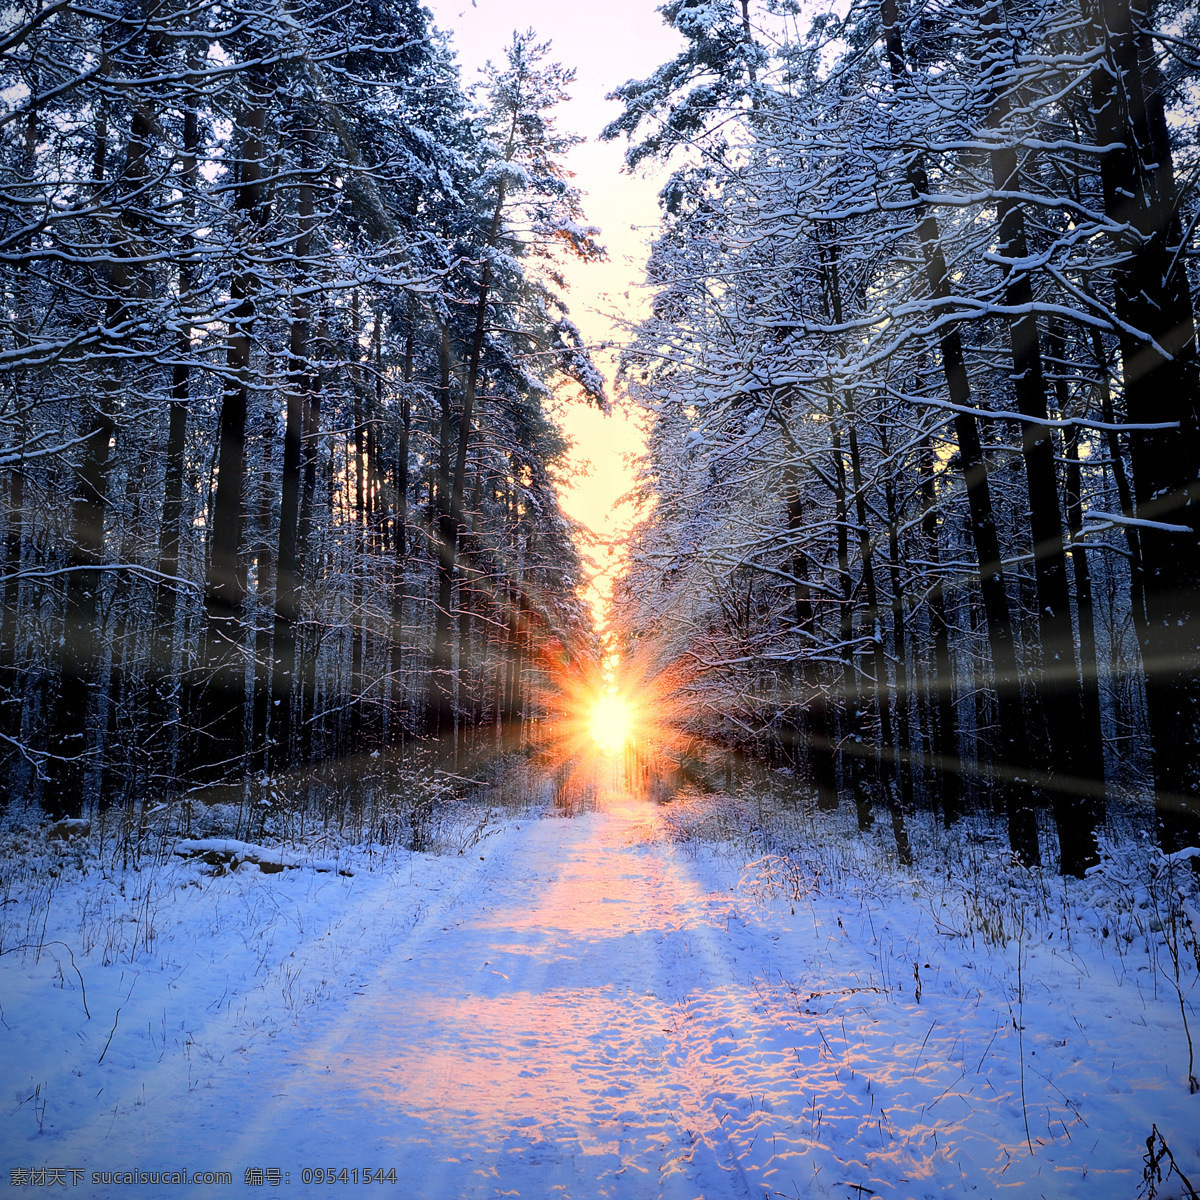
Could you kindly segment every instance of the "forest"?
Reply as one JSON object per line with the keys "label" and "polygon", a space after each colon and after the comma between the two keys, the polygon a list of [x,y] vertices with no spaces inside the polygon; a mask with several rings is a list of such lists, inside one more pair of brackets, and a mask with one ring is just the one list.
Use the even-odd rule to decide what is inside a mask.
{"label": "forest", "polygon": [[477,87],[464,87],[449,39],[412,0],[242,4],[58,0],[12,7],[3,37],[0,354],[3,526],[0,757],[10,819],[31,823],[115,814],[135,833],[149,812],[222,796],[259,821],[291,805],[337,811],[406,770],[529,747],[609,655],[624,690],[679,738],[792,765],[827,809],[848,798],[863,829],[884,813],[906,859],[906,813],[996,811],[1018,860],[1080,875],[1094,864],[1108,805],[1142,806],[1164,852],[1200,842],[1200,361],[1197,356],[1197,15],[1174,0],[852,2],[816,16],[788,0],[672,0],[659,11],[683,40],[680,55],[614,93],[623,110],[600,136],[625,142],[628,169],[669,168],[647,274],[650,315],[629,322],[616,391],[645,414],[649,436],[633,499],[639,514],[603,635],[593,626],[578,533],[558,503],[568,443],[553,415],[562,402],[609,405],[606,383],[568,310],[563,263],[605,255],[562,157],[581,137],[558,130],[554,112],[573,80],[534,32],[516,33]]}
{"label": "forest", "polygon": [[948,829],[964,811],[996,812],[1017,858],[1079,876],[1094,864],[1109,804],[1150,810],[1159,846],[1169,853],[1200,842],[1200,613],[1197,608],[1200,394],[1197,354],[1197,12],[1183,5],[1132,1],[859,3],[815,19],[797,4],[772,4],[763,18],[745,1],[663,6],[687,46],[675,60],[618,91],[625,110],[603,136],[628,139],[630,166],[684,149],[663,195],[663,225],[649,263],[653,314],[634,331],[621,370],[651,424],[638,492],[643,515],[615,601],[615,628],[636,679],[673,695],[689,731],[798,765],[825,809],[848,797],[865,829],[878,811],[891,819],[899,859],[909,859],[904,816],[918,804],[940,812]]}
{"label": "forest", "polygon": [[[569,7],[500,4],[505,32],[478,73],[465,48],[493,1],[423,8],[417,0],[11,0],[0,17],[0,850],[0,1168],[11,1188],[70,1186],[92,1200],[229,1188],[389,1184],[407,1199],[898,1200],[966,1193],[1086,1200],[1197,1200],[1200,1177],[1200,343],[1200,9],[1184,0],[633,0]],[[589,150],[610,153],[604,187],[658,190],[654,223],[600,326],[581,278],[613,268],[629,238],[583,187]],[[619,543],[571,513],[595,447],[572,442],[582,416],[632,431]],[[558,50],[577,19],[610,83]],[[566,118],[583,82],[608,105],[590,130]]]}
{"label": "forest", "polygon": [[578,138],[557,131],[553,111],[572,79],[531,32],[515,34],[479,88],[467,95],[447,39],[412,1],[304,6],[169,3],[24,5],[3,38],[3,411],[4,546],[0,737],[10,810],[72,821],[112,812],[136,835],[147,811],[218,797],[264,819],[280,807],[337,809],[415,756],[451,762],[469,732],[503,742],[542,711],[547,680],[584,672],[596,659],[572,533],[554,489],[567,444],[547,411],[556,391],[604,407],[604,384],[567,312],[560,260],[604,255],[560,159]]}

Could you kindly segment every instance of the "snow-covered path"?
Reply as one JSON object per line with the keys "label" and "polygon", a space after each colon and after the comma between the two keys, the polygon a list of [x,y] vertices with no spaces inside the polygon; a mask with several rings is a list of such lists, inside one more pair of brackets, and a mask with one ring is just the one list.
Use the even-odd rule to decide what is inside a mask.
{"label": "snow-covered path", "polygon": [[407,1196],[757,1196],[741,1177],[738,1148],[722,1135],[710,1105],[714,1092],[776,1106],[792,1088],[795,1061],[791,1048],[771,1045],[781,1031],[760,1028],[762,1004],[750,978],[740,978],[732,938],[746,931],[732,920],[728,898],[706,896],[671,846],[646,837],[655,809],[644,802],[610,795],[603,810],[570,820],[539,820],[487,851],[495,869],[485,863],[464,896],[387,957],[337,1025],[308,1041],[279,1082],[279,1092],[240,1128],[234,1160],[297,1163],[306,1145],[320,1146],[317,1165],[396,1165]]}
{"label": "snow-covered path", "polygon": [[[295,876],[263,876],[251,868],[221,880],[172,884],[145,905],[203,906],[188,919],[159,917],[155,949],[124,969],[84,967],[94,1020],[83,1021],[69,966],[48,991],[52,953],[14,979],[26,993],[5,998],[15,1078],[29,1079],[7,1121],[3,1168],[84,1164],[88,1173],[76,1195],[129,1195],[128,1184],[89,1184],[92,1170],[229,1170],[240,1194],[246,1167],[280,1170],[284,1186],[307,1192],[305,1171],[392,1171],[403,1197],[740,1197],[760,1194],[744,1177],[746,1150],[767,1145],[772,1106],[805,1103],[795,1082],[795,1040],[763,1011],[755,981],[763,969],[732,894],[702,888],[683,852],[654,833],[661,809],[612,788],[583,816],[511,823],[472,852],[404,885],[402,865],[391,880],[326,877],[301,898]],[[189,1185],[170,1194],[212,1195],[213,1187]],[[33,1011],[45,996],[57,1022]],[[390,925],[399,935],[382,944],[377,931]],[[186,925],[199,930],[199,944],[189,946]],[[113,1045],[104,1043],[113,1012]]]}
{"label": "snow-covered path", "polygon": [[[1145,880],[1122,884],[1119,869],[1069,887],[980,857],[980,875],[960,881],[930,868],[909,877],[861,841],[813,842],[745,867],[755,808],[720,796],[662,807],[617,788],[615,768],[588,813],[508,821],[462,854],[357,856],[354,876],[299,870],[266,876],[250,865],[214,878],[195,860],[103,878],[85,875],[57,896],[37,954],[0,956],[0,1063],[16,1085],[15,1104],[0,1115],[0,1169],[36,1188],[39,1169],[77,1167],[74,1196],[188,1195],[329,1194],[384,1177],[368,1194],[437,1200],[477,1197],[667,1200],[972,1195],[1126,1198],[1136,1193],[1152,1122],[1189,1166],[1200,1157],[1199,1097],[1188,1096],[1179,1003],[1148,956]],[[190,1170],[188,1187],[99,1180],[93,1172],[171,1171]],[[229,1172],[222,1186],[193,1183],[198,1170]]]}

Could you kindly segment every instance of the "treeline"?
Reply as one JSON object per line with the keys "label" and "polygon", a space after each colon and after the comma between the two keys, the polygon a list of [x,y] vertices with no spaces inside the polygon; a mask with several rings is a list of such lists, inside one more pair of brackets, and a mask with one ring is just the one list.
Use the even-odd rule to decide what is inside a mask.
{"label": "treeline", "polygon": [[1154,800],[1158,840],[1165,851],[1200,843],[1200,367],[1197,357],[1197,17],[1194,9],[1148,0],[855,0],[843,16],[801,17],[798,6],[681,0],[662,10],[687,43],[678,58],[617,92],[626,109],[605,135],[630,138],[629,160],[676,155],[649,274],[654,306],[623,362],[627,382],[653,418],[642,486],[646,507],[616,613],[627,656],[645,676],[670,674],[691,728],[738,745],[788,750],[808,772],[827,807],[845,790],[866,825],[878,806],[890,815],[904,857],[904,814],[917,802],[939,805],[948,823],[973,804],[1005,813],[1013,851],[1029,864],[1041,860],[1040,812],[1052,814],[1064,872],[1081,873],[1096,860],[1098,828],[1114,790]]}
{"label": "treeline", "polygon": [[3,524],[0,641],[0,775],[17,818],[80,816],[118,804],[140,810],[199,788],[227,785],[229,795],[258,804],[319,777],[313,763],[388,761],[416,741],[444,746],[482,726],[497,735],[537,717],[547,677],[588,667],[595,653],[578,589],[580,562],[552,485],[567,448],[545,408],[554,386],[603,405],[602,383],[568,315],[558,264],[562,255],[602,256],[561,159],[574,140],[556,129],[552,112],[572,78],[529,33],[517,34],[475,93],[463,90],[450,46],[414,0],[190,2],[186,0],[58,0],[9,6],[0,35],[0,495]]}

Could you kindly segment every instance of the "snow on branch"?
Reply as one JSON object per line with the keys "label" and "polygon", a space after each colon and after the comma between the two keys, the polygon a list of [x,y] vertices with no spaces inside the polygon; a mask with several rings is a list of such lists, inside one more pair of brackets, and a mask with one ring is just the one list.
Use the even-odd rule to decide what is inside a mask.
{"label": "snow on branch", "polygon": [[923,397],[919,399],[905,397],[911,404],[965,414],[984,419],[1005,419],[1045,428],[1065,429],[1073,427],[1100,432],[1142,432],[1179,429],[1179,422],[1143,423],[1111,423],[1076,417],[1059,419],[1033,417],[1016,411],[1004,409],[986,409]]}
{"label": "snow on branch", "polygon": [[1169,533],[1190,534],[1194,532],[1189,526],[1172,524],[1122,515],[1092,510],[1087,510],[1082,514],[1085,519],[1098,520],[1117,525],[1151,529]]}

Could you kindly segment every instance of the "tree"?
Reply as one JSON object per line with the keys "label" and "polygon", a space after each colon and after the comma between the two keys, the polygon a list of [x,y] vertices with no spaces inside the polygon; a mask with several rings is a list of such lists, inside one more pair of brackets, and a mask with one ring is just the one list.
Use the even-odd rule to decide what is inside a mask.
{"label": "tree", "polygon": [[[755,693],[754,678],[778,655],[811,698],[813,663],[822,663],[819,690],[835,708],[841,774],[866,822],[873,798],[899,797],[896,814],[920,796],[908,766],[925,761],[924,785],[951,820],[967,798],[1005,808],[1013,850],[1031,864],[1040,858],[1035,807],[1053,802],[1062,869],[1079,874],[1094,860],[1107,773],[1101,738],[1115,719],[1096,680],[1125,671],[1119,636],[1106,662],[1093,635],[1093,571],[1128,598],[1108,619],[1132,617],[1146,640],[1138,572],[1144,533],[1185,535],[1109,510],[1108,493],[1126,491],[1125,441],[1164,434],[1133,420],[1135,394],[1114,386],[1106,365],[1114,339],[1145,352],[1152,314],[1131,309],[1127,280],[1154,258],[1155,304],[1157,338],[1181,338],[1171,365],[1194,354],[1182,219],[1157,218],[1135,234],[1101,186],[1117,145],[1156,147],[1120,185],[1128,196],[1164,188],[1169,122],[1144,132],[1094,119],[1114,80],[1157,75],[1148,20],[1132,61],[1112,67],[1120,38],[1105,32],[1106,68],[1094,24],[1019,2],[1005,8],[941,4],[938,20],[887,1],[817,18],[755,67],[751,88],[735,68],[708,96],[747,95],[749,104],[686,105],[688,54],[621,92],[628,109],[609,134],[652,129],[630,157],[676,149],[691,156],[662,194],[666,214],[650,277],[659,286],[654,315],[639,328],[624,369],[658,425],[645,480],[659,500],[638,539],[637,591],[622,592],[621,618],[645,659],[647,638],[659,641],[663,661],[696,663],[728,707]],[[769,608],[754,647],[722,644],[695,604],[704,578],[703,606],[732,606],[746,570],[789,587],[789,627]],[[1150,696],[1161,682],[1178,746],[1186,743],[1186,646],[1146,668]],[[717,518],[731,457],[739,491],[756,515],[735,530]],[[1159,631],[1186,629],[1193,584],[1180,583]],[[681,473],[691,479],[689,521],[668,500]],[[774,730],[792,719],[779,704],[756,718]],[[1186,472],[1177,457],[1171,495],[1185,506]],[[820,796],[829,796],[829,767],[810,757]],[[679,546],[653,552],[664,573],[659,596],[646,547]],[[1188,806],[1159,801],[1161,829]],[[689,112],[686,135],[671,132],[675,104]],[[951,23],[963,37],[942,37],[937,20]],[[904,570],[906,541],[920,566]],[[1195,201],[1172,193],[1174,211]],[[1117,527],[1125,548],[1103,540]]]}
{"label": "tree", "polygon": [[[533,682],[564,666],[543,647],[587,648],[575,586],[579,568],[550,478],[566,446],[541,411],[551,381],[573,379],[599,400],[599,381],[559,296],[550,244],[597,253],[568,180],[552,165],[557,135],[545,125],[540,160],[507,165],[521,175],[488,242],[502,152],[462,91],[447,43],[410,0],[342,7],[311,0],[298,8],[190,9],[164,4],[110,12],[67,4],[19,14],[0,61],[11,119],[0,122],[0,153],[14,183],[0,194],[0,373],[5,511],[1,682],[8,793],[55,815],[94,812],[119,801],[132,828],[142,824],[150,791],[231,798],[257,826],[275,810],[279,772],[306,765],[304,794],[386,778],[370,758],[356,776],[342,763],[389,740],[398,750],[425,724],[439,542],[426,511],[446,500],[458,544],[452,603],[460,615],[459,710],[482,722],[499,707],[488,665],[508,653],[487,630],[512,626],[521,657],[519,714],[529,718],[544,702]],[[448,452],[440,474],[427,467],[444,430]],[[536,41],[517,39],[533,77]],[[483,342],[473,351],[477,312],[484,312]]]}
{"label": "tree", "polygon": [[598,231],[583,225],[580,198],[559,158],[580,139],[557,133],[549,111],[564,99],[573,73],[556,64],[542,66],[550,45],[537,43],[532,30],[513,35],[503,68],[490,67],[485,86],[488,100],[483,125],[492,147],[479,183],[482,222],[475,232],[479,241],[462,249],[479,254],[478,275],[471,279],[469,335],[464,350],[463,392],[451,469],[450,459],[449,328],[443,325],[443,379],[438,501],[439,559],[437,611],[427,713],[430,733],[446,734],[453,726],[451,623],[454,581],[462,538],[467,525],[464,503],[467,458],[487,349],[505,355],[504,339],[488,336],[497,297],[530,310],[534,320],[525,336],[533,342],[533,352],[547,356],[546,365],[574,377],[589,397],[603,404],[602,381],[580,346],[578,333],[567,319],[565,306],[550,289],[563,286],[552,265],[540,278],[522,272],[519,261],[531,256],[550,265],[559,249],[586,260],[604,254],[593,238]]}

